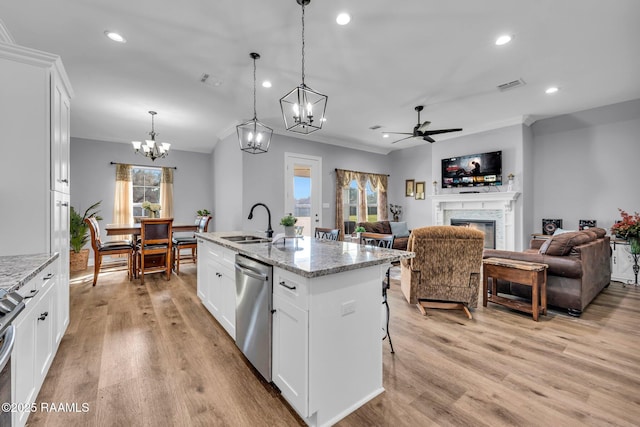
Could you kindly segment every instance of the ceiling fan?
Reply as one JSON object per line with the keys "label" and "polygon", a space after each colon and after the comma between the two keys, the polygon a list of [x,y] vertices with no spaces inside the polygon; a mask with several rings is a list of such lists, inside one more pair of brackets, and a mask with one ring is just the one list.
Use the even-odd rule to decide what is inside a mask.
{"label": "ceiling fan", "polygon": [[420,113],[424,107],[420,105],[415,107],[415,111],[417,111],[418,115],[418,124],[414,128],[412,133],[400,132],[388,132],[386,133],[391,134],[410,135],[406,137],[392,142],[392,144],[402,141],[406,139],[413,138],[422,137],[422,139],[432,143],[436,141],[429,136],[431,135],[461,131],[464,129],[460,128],[449,129],[433,130],[427,130],[427,129],[431,122],[430,121],[426,121],[421,124],[420,119]]}

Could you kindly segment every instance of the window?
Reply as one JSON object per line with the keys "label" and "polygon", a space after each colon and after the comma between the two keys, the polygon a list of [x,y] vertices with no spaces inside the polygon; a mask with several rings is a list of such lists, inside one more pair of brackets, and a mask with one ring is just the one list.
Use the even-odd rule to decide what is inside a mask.
{"label": "window", "polygon": [[[352,180],[349,186],[343,189],[343,217],[345,221],[350,221],[359,222],[358,216],[359,196],[359,192],[356,181]],[[372,189],[370,182],[368,180],[365,188],[366,200],[366,221],[373,222],[378,220],[378,216],[377,199],[378,199],[377,190]]]}
{"label": "window", "polygon": [[148,212],[142,208],[142,204],[146,201],[150,203],[160,203],[160,189],[162,170],[161,168],[155,168],[133,167],[132,172],[133,198],[133,218],[148,217]]}

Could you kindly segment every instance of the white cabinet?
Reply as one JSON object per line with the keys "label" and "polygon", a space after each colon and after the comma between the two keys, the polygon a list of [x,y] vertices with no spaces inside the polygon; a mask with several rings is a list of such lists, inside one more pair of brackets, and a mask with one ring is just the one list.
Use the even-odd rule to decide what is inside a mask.
{"label": "white cabinet", "polygon": [[382,392],[382,338],[380,334],[381,314],[381,281],[388,266],[380,265],[312,278],[307,278],[274,266],[273,300],[272,377],[285,399],[309,425],[332,425],[367,401]]}
{"label": "white cabinet", "polygon": [[630,251],[630,245],[625,241],[622,242],[616,241],[611,243],[612,252],[611,265],[611,280],[618,281],[625,283],[633,283],[635,280],[635,276],[633,270],[634,261],[633,256]]}
{"label": "white cabinet", "polygon": [[58,73],[51,73],[51,155],[50,159],[51,163],[51,190],[69,194],[70,190],[69,171],[70,135],[70,98],[63,81],[62,76]]}
{"label": "white cabinet", "polygon": [[[20,293],[32,297],[25,299],[26,307],[18,316],[14,323],[16,330],[16,340],[12,355],[12,389],[14,402],[23,409],[34,402],[50,367],[57,349],[56,330],[58,326],[56,322],[59,303],[57,296],[59,285],[57,272],[59,259],[57,259],[21,288]],[[29,411],[13,412],[13,426],[24,426],[29,415]]]}
{"label": "white cabinet", "polygon": [[235,339],[235,318],[236,304],[235,273],[234,268],[235,252],[212,243],[198,239],[198,268],[197,293],[202,302],[233,339]]}

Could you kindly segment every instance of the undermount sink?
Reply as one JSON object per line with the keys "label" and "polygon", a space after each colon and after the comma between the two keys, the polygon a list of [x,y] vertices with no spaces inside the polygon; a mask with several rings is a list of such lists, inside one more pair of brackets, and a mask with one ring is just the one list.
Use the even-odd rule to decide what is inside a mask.
{"label": "undermount sink", "polygon": [[220,237],[223,239],[236,243],[240,244],[259,243],[263,243],[270,242],[270,239],[251,235],[240,235],[238,236],[232,236]]}

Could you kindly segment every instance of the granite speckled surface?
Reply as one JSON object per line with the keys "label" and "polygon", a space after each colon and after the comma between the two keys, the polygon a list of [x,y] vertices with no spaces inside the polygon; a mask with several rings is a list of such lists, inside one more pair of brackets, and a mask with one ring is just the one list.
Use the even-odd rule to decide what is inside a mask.
{"label": "granite speckled surface", "polygon": [[58,254],[42,253],[44,254],[17,255],[13,256],[0,256],[0,288],[8,292],[17,290],[43,270],[55,260],[58,258]]}
{"label": "granite speckled surface", "polygon": [[416,255],[412,252],[363,246],[355,243],[323,240],[310,237],[282,240],[271,243],[238,243],[224,239],[224,237],[246,235],[264,237],[264,233],[246,232],[219,232],[195,233],[198,237],[268,264],[279,267],[308,278],[316,277],[356,269],[399,261],[403,259],[412,258]]}

